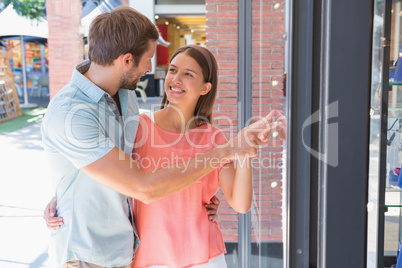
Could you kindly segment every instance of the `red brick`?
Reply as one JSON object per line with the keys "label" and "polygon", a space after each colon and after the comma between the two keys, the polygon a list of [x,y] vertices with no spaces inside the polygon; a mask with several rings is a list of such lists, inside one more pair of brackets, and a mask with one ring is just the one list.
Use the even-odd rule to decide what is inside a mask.
{"label": "red brick", "polygon": [[268,229],[281,227],[282,225],[281,221],[263,221],[265,222],[261,222],[261,224],[262,228],[266,228]]}
{"label": "red brick", "polygon": [[237,47],[237,41],[225,41],[211,40],[209,43],[209,44],[214,46],[217,47]]}
{"label": "red brick", "polygon": [[284,55],[284,49],[282,48],[272,48],[272,54],[280,55]]}
{"label": "red brick", "polygon": [[[224,76],[227,77],[231,76],[233,77],[238,75],[238,70],[236,69],[232,69],[230,70],[226,69],[226,70],[224,69],[218,69],[218,73],[220,77]],[[228,82],[225,80],[219,79],[220,83]],[[233,65],[237,66],[237,63],[233,63]],[[237,83],[237,79],[236,82],[232,82],[235,83]],[[217,67],[219,68],[219,66]]]}
{"label": "red brick", "polygon": [[206,3],[206,10],[209,14],[209,12],[217,11],[217,6],[216,4]]}
{"label": "red brick", "polygon": [[221,13],[216,12],[212,12],[207,14],[209,19],[210,18],[229,19],[238,19],[238,15],[237,12],[219,12]]}
{"label": "red brick", "polygon": [[274,19],[276,20],[271,20],[271,25],[274,26],[282,26],[284,23],[285,22],[281,19]]}
{"label": "red brick", "polygon": [[76,32],[81,21],[81,1],[76,0],[72,1],[67,1],[53,0],[51,1],[47,1],[47,16],[49,28],[48,49],[49,66],[50,98],[51,98],[69,82],[71,77],[72,72],[76,64],[83,60],[83,38]]}
{"label": "red brick", "polygon": [[218,40],[236,40],[237,42],[238,38],[238,34],[222,34],[224,33],[218,35]]}
{"label": "red brick", "polygon": [[237,25],[236,25],[230,24],[232,25],[222,26],[214,26],[208,27],[208,33],[237,33],[237,29],[238,29]]}
{"label": "red brick", "polygon": [[270,98],[271,96],[272,87],[270,83],[268,84],[260,90],[253,90],[252,93],[252,97],[255,98]]}
{"label": "red brick", "polygon": [[222,26],[235,26],[237,30],[238,24],[238,20],[236,19],[220,19],[218,20],[217,21],[217,25]]}
{"label": "red brick", "polygon": [[270,69],[271,68],[271,64],[273,64],[269,61],[259,61],[259,59],[255,59],[252,63],[252,67],[253,69],[257,69],[255,72],[253,72],[254,75],[259,74],[258,69],[266,69]]}
{"label": "red brick", "polygon": [[[271,84],[272,81],[271,76],[253,76],[252,79],[252,83],[267,83]],[[266,90],[268,88],[264,87],[262,87]]]}
{"label": "red brick", "polygon": [[[281,33],[285,33],[285,29],[283,21],[276,19],[268,19],[270,20],[264,19],[253,19],[253,26],[252,24],[253,33],[260,34],[264,34]],[[277,24],[276,22],[279,21],[283,23],[281,23]]]}
{"label": "red brick", "polygon": [[[286,2],[283,0],[264,0],[263,3],[265,5],[272,5],[272,6],[277,3],[285,4],[284,3]],[[252,4],[255,5],[260,4],[261,2],[261,0],[252,0]]]}
{"label": "red brick", "polygon": [[231,111],[235,111],[239,108],[238,107],[237,105],[220,105],[219,107],[219,111],[224,111],[222,112]]}
{"label": "red brick", "polygon": [[283,234],[283,230],[282,229],[278,229],[274,228],[272,230],[271,228],[271,233],[274,235],[282,235]]}
{"label": "red brick", "polygon": [[219,62],[218,65],[219,69],[224,69],[228,70],[229,68],[229,70],[236,69],[237,71],[237,64],[233,64],[232,62]]}
{"label": "red brick", "polygon": [[265,69],[261,70],[261,75],[272,75],[270,76],[275,75],[282,76],[283,72],[283,70],[279,69],[281,70],[275,69]]}
{"label": "red brick", "polygon": [[237,2],[232,0],[208,0],[205,2],[213,3],[217,3],[217,5],[228,5],[226,4],[233,5],[237,5]]}
{"label": "red brick", "polygon": [[253,13],[262,11],[263,12],[269,12],[275,10],[273,7],[273,4],[271,3],[264,2],[259,0],[257,3],[253,3],[252,6],[252,11]]}
{"label": "red brick", "polygon": [[217,40],[218,38],[218,34],[214,34],[208,33],[206,35],[207,40]]}
{"label": "red brick", "polygon": [[282,12],[254,12],[252,13],[252,17],[253,19],[266,18],[272,19],[275,18],[284,18],[284,13]]}
{"label": "red brick", "polygon": [[237,237],[238,232],[237,228],[232,228],[234,229],[225,229],[221,231],[225,233],[223,234],[230,235],[236,235]]}
{"label": "red brick", "polygon": [[271,91],[271,96],[274,97],[283,97],[283,92],[284,94],[283,90],[275,90]]}
{"label": "red brick", "polygon": [[219,222],[227,221],[236,222],[238,221],[238,216],[236,215],[219,215]]}
{"label": "red brick", "polygon": [[237,94],[238,96],[237,92],[227,91],[218,91],[218,97],[221,98],[227,98],[225,97],[233,98],[237,98]]}
{"label": "red brick", "polygon": [[272,105],[272,108],[270,109],[283,110],[283,105]]}
{"label": "red brick", "polygon": [[[227,83],[233,83],[237,84],[238,83],[238,79],[237,77],[233,75],[234,76],[222,76],[219,78],[219,82],[220,84]],[[236,73],[237,75],[237,72]]]}
{"label": "red brick", "polygon": [[[262,100],[260,100],[260,103],[263,104],[279,104],[283,103],[283,99],[281,98],[265,98]],[[260,104],[252,104],[252,109],[258,111],[258,109],[263,108],[258,106]]]}
{"label": "red brick", "polygon": [[[228,48],[230,47],[223,48],[217,47],[216,50],[216,54],[213,55],[237,55],[238,51],[238,49],[237,45],[234,47]],[[213,44],[214,43],[210,44],[213,45]]]}
{"label": "red brick", "polygon": [[235,98],[218,98],[220,99],[216,99],[215,104],[237,104],[237,99]]}
{"label": "red brick", "polygon": [[272,68],[277,69],[282,69],[283,71],[284,65],[283,59],[282,61],[276,61],[272,63]]}
{"label": "red brick", "polygon": [[237,222],[229,221],[219,221],[219,225],[221,229],[231,229],[236,228],[238,227],[238,223]]}
{"label": "red brick", "polygon": [[238,9],[238,5],[218,5],[217,7],[217,11],[220,12],[224,12],[228,11],[235,12],[237,14]]}
{"label": "red brick", "polygon": [[209,31],[208,30],[209,27],[218,25],[218,20],[216,19],[207,19],[206,22],[207,29],[206,33],[207,31],[207,35]]}
{"label": "red brick", "polygon": [[232,90],[237,92],[238,88],[238,86],[239,85],[235,84],[221,83],[223,84],[218,84],[218,90]]}
{"label": "red brick", "polygon": [[218,112],[215,114],[215,118],[219,118],[220,119],[225,118],[225,121],[228,117],[229,119],[233,118],[237,118],[237,117],[236,113],[224,112]]}

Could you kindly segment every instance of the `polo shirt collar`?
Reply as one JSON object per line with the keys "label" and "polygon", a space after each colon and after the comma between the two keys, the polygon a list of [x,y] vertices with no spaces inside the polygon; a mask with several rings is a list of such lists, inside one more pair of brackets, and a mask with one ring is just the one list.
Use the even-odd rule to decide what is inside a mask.
{"label": "polo shirt collar", "polygon": [[98,103],[102,97],[103,97],[106,92],[104,91],[96,85],[83,75],[89,68],[90,64],[90,60],[85,60],[77,65],[73,71],[72,78],[71,80],[73,85],[80,90],[87,96],[91,99],[96,103]]}

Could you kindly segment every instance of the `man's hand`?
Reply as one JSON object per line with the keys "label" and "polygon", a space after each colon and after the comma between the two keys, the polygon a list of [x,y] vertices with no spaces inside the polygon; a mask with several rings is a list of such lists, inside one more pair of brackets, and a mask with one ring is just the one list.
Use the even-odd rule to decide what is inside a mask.
{"label": "man's hand", "polygon": [[246,128],[254,135],[256,134],[259,140],[263,143],[267,142],[271,137],[275,138],[277,137],[282,140],[286,140],[286,119],[284,115],[277,110],[272,110],[268,115],[257,121],[252,124]]}
{"label": "man's hand", "polygon": [[236,136],[228,141],[224,146],[229,146],[232,153],[229,157],[231,159],[236,159],[246,157],[253,157],[257,155],[260,145],[266,144],[271,137],[277,137],[283,140],[286,140],[286,118],[277,110],[272,110],[268,115],[262,118],[241,130]]}
{"label": "man's hand", "polygon": [[52,230],[56,230],[60,228],[63,223],[64,225],[63,218],[55,216],[56,215],[56,211],[57,201],[56,197],[53,197],[50,202],[46,207],[44,211],[44,215],[43,216],[46,222],[48,229]]}
{"label": "man's hand", "polygon": [[220,202],[218,198],[214,195],[211,199],[211,203],[207,204],[205,204],[206,210],[207,208],[207,213],[210,221],[217,221],[218,219],[218,214],[217,214]]}

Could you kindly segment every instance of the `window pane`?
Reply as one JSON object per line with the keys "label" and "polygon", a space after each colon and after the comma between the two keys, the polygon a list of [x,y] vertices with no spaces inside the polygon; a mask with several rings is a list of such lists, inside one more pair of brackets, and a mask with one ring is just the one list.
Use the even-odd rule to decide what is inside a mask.
{"label": "window pane", "polygon": [[[258,158],[253,160],[254,188],[254,195],[253,206],[251,210],[251,238],[252,242],[251,251],[252,257],[251,262],[253,267],[283,267],[283,207],[283,200],[284,178],[286,165],[285,161],[285,144],[277,137],[272,137],[269,145],[260,151]],[[261,0],[252,2],[252,31],[252,115],[260,117],[265,115],[274,109],[285,111],[286,98],[284,92],[284,44],[285,21],[284,8],[285,1],[272,1]]]}

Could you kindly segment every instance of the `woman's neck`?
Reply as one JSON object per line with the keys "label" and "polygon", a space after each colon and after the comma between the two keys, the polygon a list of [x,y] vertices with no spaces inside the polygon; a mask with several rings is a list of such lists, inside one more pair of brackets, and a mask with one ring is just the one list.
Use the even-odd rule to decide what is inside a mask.
{"label": "woman's neck", "polygon": [[180,108],[176,106],[169,104],[168,106],[160,110],[155,112],[155,123],[159,126],[168,131],[177,133],[186,132],[196,127],[196,122],[194,119],[194,108]]}

